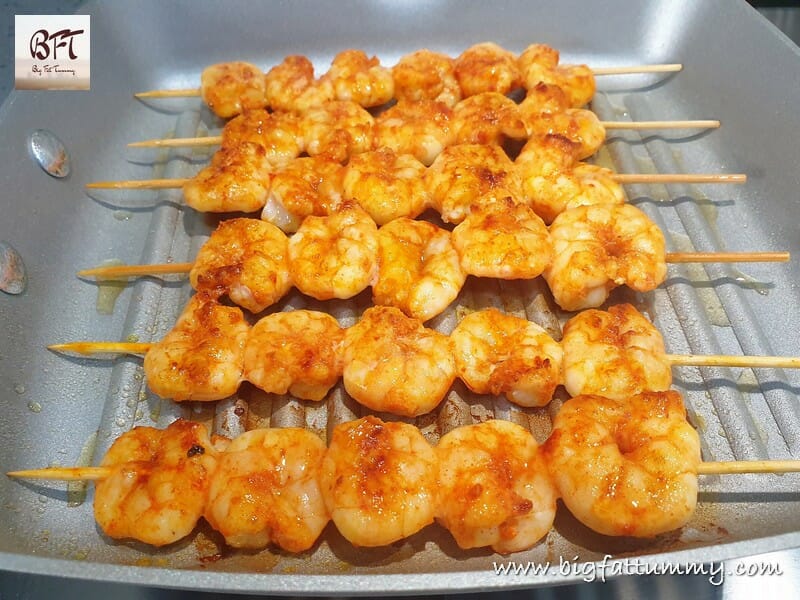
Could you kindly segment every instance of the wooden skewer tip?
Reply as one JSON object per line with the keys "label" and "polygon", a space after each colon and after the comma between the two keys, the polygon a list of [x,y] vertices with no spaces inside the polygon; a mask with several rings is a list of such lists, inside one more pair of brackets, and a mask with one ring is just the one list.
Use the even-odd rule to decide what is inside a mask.
{"label": "wooden skewer tip", "polygon": [[171,147],[198,147],[218,145],[222,143],[222,136],[204,136],[206,137],[182,138],[155,139],[129,143],[127,147],[138,148]]}
{"label": "wooden skewer tip", "polygon": [[77,277],[93,277],[99,279],[115,279],[142,276],[168,274],[181,274],[188,273],[192,268],[194,263],[188,262],[181,263],[169,263],[149,265],[116,265],[86,269],[77,272]]}
{"label": "wooden skewer tip", "polygon": [[790,252],[786,251],[778,252],[679,252],[667,253],[665,258],[666,262],[674,264],[679,263],[696,263],[715,262],[728,263],[751,262],[788,262],[791,258]]}
{"label": "wooden skewer tip", "polygon": [[102,181],[89,183],[84,186],[88,189],[178,189],[183,187],[191,179],[187,178],[174,178],[172,179],[127,180],[115,181]]}
{"label": "wooden skewer tip", "polygon": [[193,89],[161,89],[142,92],[134,93],[134,97],[139,99],[154,98],[179,97],[192,97],[200,95],[200,89],[195,88]]}
{"label": "wooden skewer tip", "polygon": [[762,356],[718,355],[682,355],[668,354],[664,357],[670,365],[679,366],[720,366],[750,368],[800,368],[800,357]]}
{"label": "wooden skewer tip", "polygon": [[46,480],[77,481],[94,481],[106,478],[111,474],[111,469],[104,467],[50,467],[41,469],[23,470],[7,472],[6,475],[11,478]]}
{"label": "wooden skewer tip", "polygon": [[670,63],[666,64],[636,65],[627,66],[591,68],[594,76],[632,74],[651,73],[669,73],[682,71],[683,66],[681,63]]}
{"label": "wooden skewer tip", "polygon": [[102,354],[127,354],[144,355],[152,347],[152,343],[116,342],[81,341],[50,345],[46,347],[51,351],[63,353],[71,353],[83,355]]}
{"label": "wooden skewer tip", "polygon": [[800,472],[800,460],[747,460],[749,461],[703,462],[698,465],[698,475],[728,474],[760,473],[769,474]]}
{"label": "wooden skewer tip", "polygon": [[599,124],[607,130],[614,129],[642,130],[653,129],[715,129],[721,126],[720,120],[694,120],[672,121],[661,120],[663,121],[601,121]]}

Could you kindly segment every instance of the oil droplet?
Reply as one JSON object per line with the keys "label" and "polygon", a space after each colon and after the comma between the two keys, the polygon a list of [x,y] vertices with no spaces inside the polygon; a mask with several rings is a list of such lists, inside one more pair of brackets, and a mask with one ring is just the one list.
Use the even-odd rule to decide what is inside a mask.
{"label": "oil droplet", "polygon": [[756,291],[759,295],[766,296],[769,294],[770,288],[770,284],[758,280],[751,276],[744,273],[738,269],[734,269],[734,279],[742,288],[749,289]]}
{"label": "oil droplet", "polygon": [[[113,313],[116,301],[123,289],[128,285],[128,278],[110,278],[108,279],[98,279],[98,294],[96,304],[96,309],[99,314],[109,315]],[[111,259],[103,262],[100,266],[117,266],[125,264],[118,259]]]}
{"label": "oil droplet", "polygon": [[42,405],[40,403],[33,401],[32,401],[28,403],[28,408],[31,412],[36,413],[40,413],[42,409]]}
{"label": "oil droplet", "polygon": [[131,219],[132,213],[128,211],[122,210],[116,210],[113,214],[114,218],[119,221],[127,221]]}
{"label": "oil droplet", "polygon": [[25,385],[20,383],[14,385],[14,390],[16,393],[20,395],[25,393],[26,389]]}

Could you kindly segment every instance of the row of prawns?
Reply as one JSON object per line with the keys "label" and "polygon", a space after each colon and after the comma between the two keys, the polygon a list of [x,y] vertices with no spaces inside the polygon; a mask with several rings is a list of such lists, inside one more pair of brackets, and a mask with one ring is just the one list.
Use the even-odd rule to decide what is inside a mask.
{"label": "row of prawns", "polygon": [[614,288],[624,284],[639,292],[653,290],[664,281],[667,272],[665,242],[662,232],[643,212],[631,205],[580,206],[563,212],[548,228],[529,207],[504,200],[479,206],[451,232],[427,221],[399,218],[378,228],[360,207],[349,205],[326,217],[308,217],[291,238],[269,223],[245,218],[223,221],[197,253],[188,278],[195,289],[218,297],[226,294],[237,304],[256,314],[278,302],[294,286],[305,295],[321,300],[352,298],[371,286],[373,303],[399,308],[408,315],[426,321],[443,312],[458,296],[468,276],[509,280],[530,280],[543,275],[558,305],[568,311],[600,306]]}
{"label": "row of prawns", "polygon": [[238,308],[222,306],[203,294],[194,295],[173,329],[147,349],[144,360],[145,377],[151,390],[161,397],[177,400],[219,400],[235,394],[243,380],[265,391],[315,401],[323,400],[341,377],[348,395],[372,410],[412,417],[428,413],[439,405],[458,376],[474,393],[500,395],[521,406],[543,406],[550,402],[557,387],[563,383],[571,395],[596,393],[620,399],[645,390],[660,391],[668,389],[672,380],[661,334],[646,318],[630,305],[612,306],[609,311],[587,310],[568,320],[560,344],[535,323],[491,308],[467,313],[448,336],[391,307],[369,307],[354,325],[344,328],[329,314],[310,310],[296,310],[271,313],[250,327]]}
{"label": "row of prawns", "polygon": [[157,546],[172,544],[190,534],[202,517],[223,536],[227,546],[257,550],[272,544],[292,553],[311,549],[331,519],[342,536],[357,546],[382,546],[409,537],[435,521],[448,529],[461,549],[489,546],[500,554],[530,549],[552,529],[559,497],[580,522],[605,535],[649,537],[680,527],[690,520],[696,507],[700,447],[698,435],[688,423],[681,396],[675,392],[649,392],[618,401],[596,396],[579,396],[567,401],[556,417],[552,434],[541,447],[524,427],[498,419],[452,429],[432,447],[415,426],[399,422],[386,422],[371,416],[336,426],[327,447],[313,432],[296,428],[253,429],[231,440],[210,437],[204,425],[179,419],[163,430],[138,426],[116,440],[95,472],[94,514],[101,529],[111,538],[134,539]]}
{"label": "row of prawns", "polygon": [[455,59],[441,53],[421,50],[405,56],[391,69],[381,65],[376,57],[368,57],[363,51],[351,49],[339,53],[334,57],[330,69],[320,78],[315,78],[313,65],[307,57],[296,55],[288,56],[265,74],[256,66],[245,62],[223,63],[209,66],[202,72],[200,93],[207,105],[220,117],[229,118],[246,110],[269,108],[275,111],[302,112],[331,100],[352,101],[363,107],[377,107],[395,100],[400,104],[432,100],[451,107],[461,99],[485,92],[508,93],[522,87],[530,89],[541,83],[555,84],[570,92],[570,101],[573,106],[583,106],[594,96],[595,84],[592,71],[584,65],[559,65],[559,52],[543,44],[533,44],[517,56],[493,43],[480,43],[469,48]]}
{"label": "row of prawns", "polygon": [[[506,195],[531,205],[548,222],[566,207],[582,203],[580,197],[603,193],[607,202],[624,202],[624,193],[608,169],[580,162],[595,153],[605,140],[605,130],[591,111],[565,108],[563,91],[549,85],[532,90],[520,105],[497,93],[480,94],[460,103],[452,110],[441,105],[416,103],[407,107],[395,106],[375,118],[352,103],[332,102],[298,116],[251,110],[228,123],[222,131],[222,145],[207,166],[182,186],[188,206],[203,212],[262,212],[262,216],[291,233],[306,216],[328,214],[341,200],[357,200],[380,225],[399,216],[415,217],[429,207],[438,211],[446,222],[460,222],[468,212],[469,206],[483,196]],[[500,147],[508,140],[527,141],[513,162]]]}

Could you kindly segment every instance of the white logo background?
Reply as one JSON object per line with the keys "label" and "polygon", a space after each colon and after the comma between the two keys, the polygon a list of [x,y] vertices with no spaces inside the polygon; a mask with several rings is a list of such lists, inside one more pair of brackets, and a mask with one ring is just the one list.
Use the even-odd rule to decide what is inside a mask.
{"label": "white logo background", "polygon": [[[15,15],[14,54],[15,52],[15,88],[33,90],[88,90],[90,83],[90,15]],[[57,32],[84,30],[81,34],[55,36]],[[31,56],[31,39],[36,34],[33,50],[45,58]]]}

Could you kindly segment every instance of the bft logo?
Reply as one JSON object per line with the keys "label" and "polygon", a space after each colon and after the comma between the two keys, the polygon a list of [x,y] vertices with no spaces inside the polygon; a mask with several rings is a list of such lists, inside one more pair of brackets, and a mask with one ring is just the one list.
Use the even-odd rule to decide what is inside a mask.
{"label": "bft logo", "polygon": [[15,15],[15,88],[30,90],[88,90],[90,85],[90,15]]}
{"label": "bft logo", "polygon": [[74,30],[64,29],[50,34],[46,29],[40,29],[34,33],[30,40],[30,53],[31,57],[39,60],[46,60],[52,56],[52,60],[58,60],[58,48],[67,48],[68,55],[71,60],[75,60],[79,57],[74,53],[73,37],[85,33],[83,29],[72,31]]}

